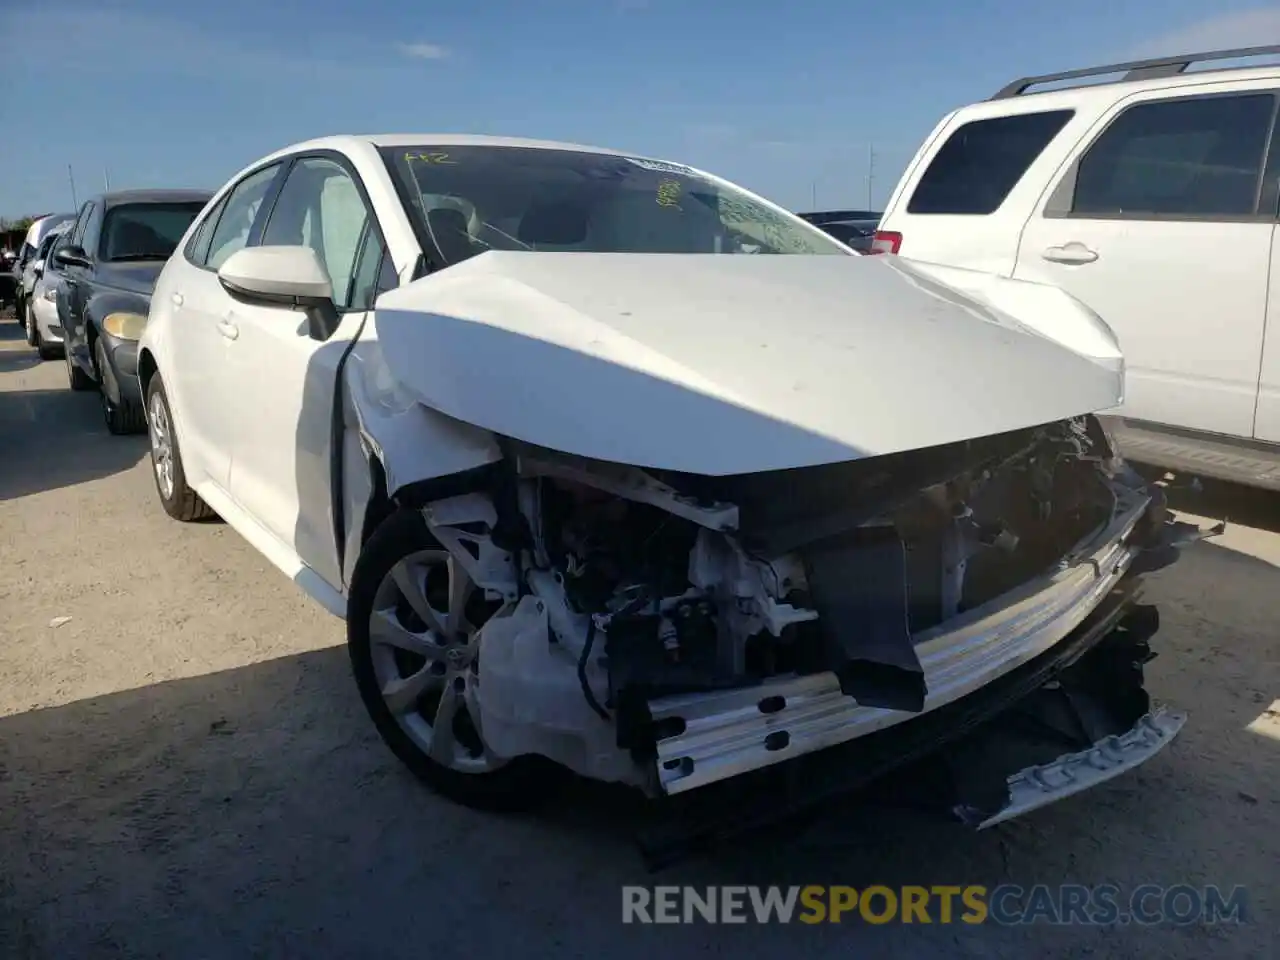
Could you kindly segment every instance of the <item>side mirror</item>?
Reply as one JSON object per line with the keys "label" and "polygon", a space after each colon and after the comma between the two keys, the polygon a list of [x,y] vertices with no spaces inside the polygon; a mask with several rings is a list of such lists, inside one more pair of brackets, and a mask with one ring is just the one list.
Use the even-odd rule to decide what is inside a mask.
{"label": "side mirror", "polygon": [[38,278],[43,272],[45,265],[45,260],[42,258],[36,260],[32,265],[33,274]]}
{"label": "side mirror", "polygon": [[69,245],[59,249],[54,256],[55,261],[63,266],[88,268],[92,265],[87,253],[82,247],[75,245]]}
{"label": "side mirror", "polygon": [[340,318],[333,300],[331,284],[326,271],[313,249],[301,245],[246,247],[231,255],[218,270],[219,280],[229,295],[242,302],[257,305],[305,309],[309,334],[314,340],[327,340],[337,328]]}

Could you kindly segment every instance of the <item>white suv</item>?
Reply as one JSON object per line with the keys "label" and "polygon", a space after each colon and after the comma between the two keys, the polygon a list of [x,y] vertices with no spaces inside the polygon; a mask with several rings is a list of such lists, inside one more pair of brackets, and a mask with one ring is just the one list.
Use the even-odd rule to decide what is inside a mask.
{"label": "white suv", "polygon": [[874,251],[1060,286],[1092,307],[1117,333],[1128,364],[1126,398],[1113,425],[1122,450],[1133,460],[1280,490],[1280,270],[1273,270],[1280,194],[1280,64],[1187,71],[1191,64],[1280,55],[1280,47],[1261,47],[1126,63],[1016,80],[987,100],[952,112],[940,122],[902,175],[880,224]]}

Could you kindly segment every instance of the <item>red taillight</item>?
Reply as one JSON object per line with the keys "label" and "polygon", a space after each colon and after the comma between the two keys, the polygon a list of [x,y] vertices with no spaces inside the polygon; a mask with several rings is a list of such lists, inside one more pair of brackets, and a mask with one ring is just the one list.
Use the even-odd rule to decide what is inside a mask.
{"label": "red taillight", "polygon": [[872,254],[898,254],[902,243],[902,236],[901,232],[876,230],[870,252]]}

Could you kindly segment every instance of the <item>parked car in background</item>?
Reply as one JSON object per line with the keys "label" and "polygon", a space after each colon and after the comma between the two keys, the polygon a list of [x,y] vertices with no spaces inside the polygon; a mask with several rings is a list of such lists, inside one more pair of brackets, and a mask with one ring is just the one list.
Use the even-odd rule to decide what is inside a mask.
{"label": "parked car in background", "polygon": [[17,253],[17,260],[14,266],[16,280],[15,293],[16,319],[19,324],[25,324],[27,297],[35,278],[28,279],[28,270],[36,258],[39,248],[48,234],[54,229],[62,226],[75,218],[75,214],[60,213],[43,215],[32,222],[28,228],[22,244]]}
{"label": "parked car in background", "polygon": [[29,292],[25,299],[25,326],[27,343],[36,348],[41,359],[54,359],[62,353],[62,330],[58,316],[57,300],[61,282],[61,269],[51,256],[64,232],[55,228],[44,238],[29,268],[30,278],[23,281]]}
{"label": "parked car in background", "polygon": [[865,254],[870,252],[881,214],[873,211],[843,210],[798,213],[799,216],[858,252]]}
{"label": "parked car in background", "polygon": [[16,252],[6,248],[0,250],[0,310],[15,301],[19,280],[18,275],[17,256]]}
{"label": "parked car in background", "polygon": [[[876,241],[879,251],[1060,287],[1087,303],[1116,331],[1127,361],[1127,393],[1112,428],[1122,451],[1135,461],[1280,490],[1280,248],[1276,233],[1280,203],[1280,124],[1274,123],[1280,92],[1280,65],[1240,67],[1237,62],[1280,53],[1276,46],[1114,64],[1016,80],[987,101],[959,109],[942,120],[905,172],[888,205]],[[1226,60],[1234,62],[1227,69],[1187,69]]]}
{"label": "parked car in background", "polygon": [[[732,792],[702,807],[723,822],[812,800],[839,780],[845,787],[982,726],[984,764],[964,771],[978,792],[954,799],[974,824],[1010,817],[1120,773],[1161,749],[1181,727],[1181,714],[1149,706],[1139,671],[1157,622],[1151,609],[1131,606],[1133,579],[1172,560],[1190,528],[1172,524],[1156,492],[1118,462],[1092,413],[1121,400],[1124,364],[1103,323],[1063,291],[1023,283],[971,297],[944,284],[945,272],[857,254],[798,217],[726,181],[682,164],[565,144],[464,136],[332,137],[290,147],[247,166],[220,190],[161,272],[137,357],[159,503],[179,521],[218,514],[327,609],[345,618],[355,682],[376,728],[395,755],[442,794],[482,807],[527,805],[556,768],[632,785],[654,796]],[[996,720],[1013,704],[1045,725],[1022,724],[1021,753],[1003,749]],[[1038,760],[1051,765],[1023,782],[1008,776]],[[780,783],[816,789],[780,803]],[[840,772],[818,790],[812,764]]]}
{"label": "parked car in background", "polygon": [[144,431],[145,419],[136,373],[138,337],[146,320],[155,279],[187,229],[212,195],[205,191],[179,190],[129,190],[98,195],[84,204],[55,255],[61,274],[60,294],[57,299],[69,385],[74,390],[98,389],[108,430],[115,434]]}

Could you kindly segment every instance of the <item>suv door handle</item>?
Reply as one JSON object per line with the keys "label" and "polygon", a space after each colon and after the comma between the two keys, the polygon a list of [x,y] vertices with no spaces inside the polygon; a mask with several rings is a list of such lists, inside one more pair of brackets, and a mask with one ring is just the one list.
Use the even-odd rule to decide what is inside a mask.
{"label": "suv door handle", "polygon": [[238,338],[238,326],[230,320],[225,318],[217,320],[217,327],[221,335],[227,339],[234,340]]}
{"label": "suv door handle", "polygon": [[1098,258],[1098,253],[1081,243],[1073,241],[1061,246],[1053,246],[1046,249],[1042,254],[1043,259],[1053,262],[1065,264],[1080,265],[1095,262]]}

